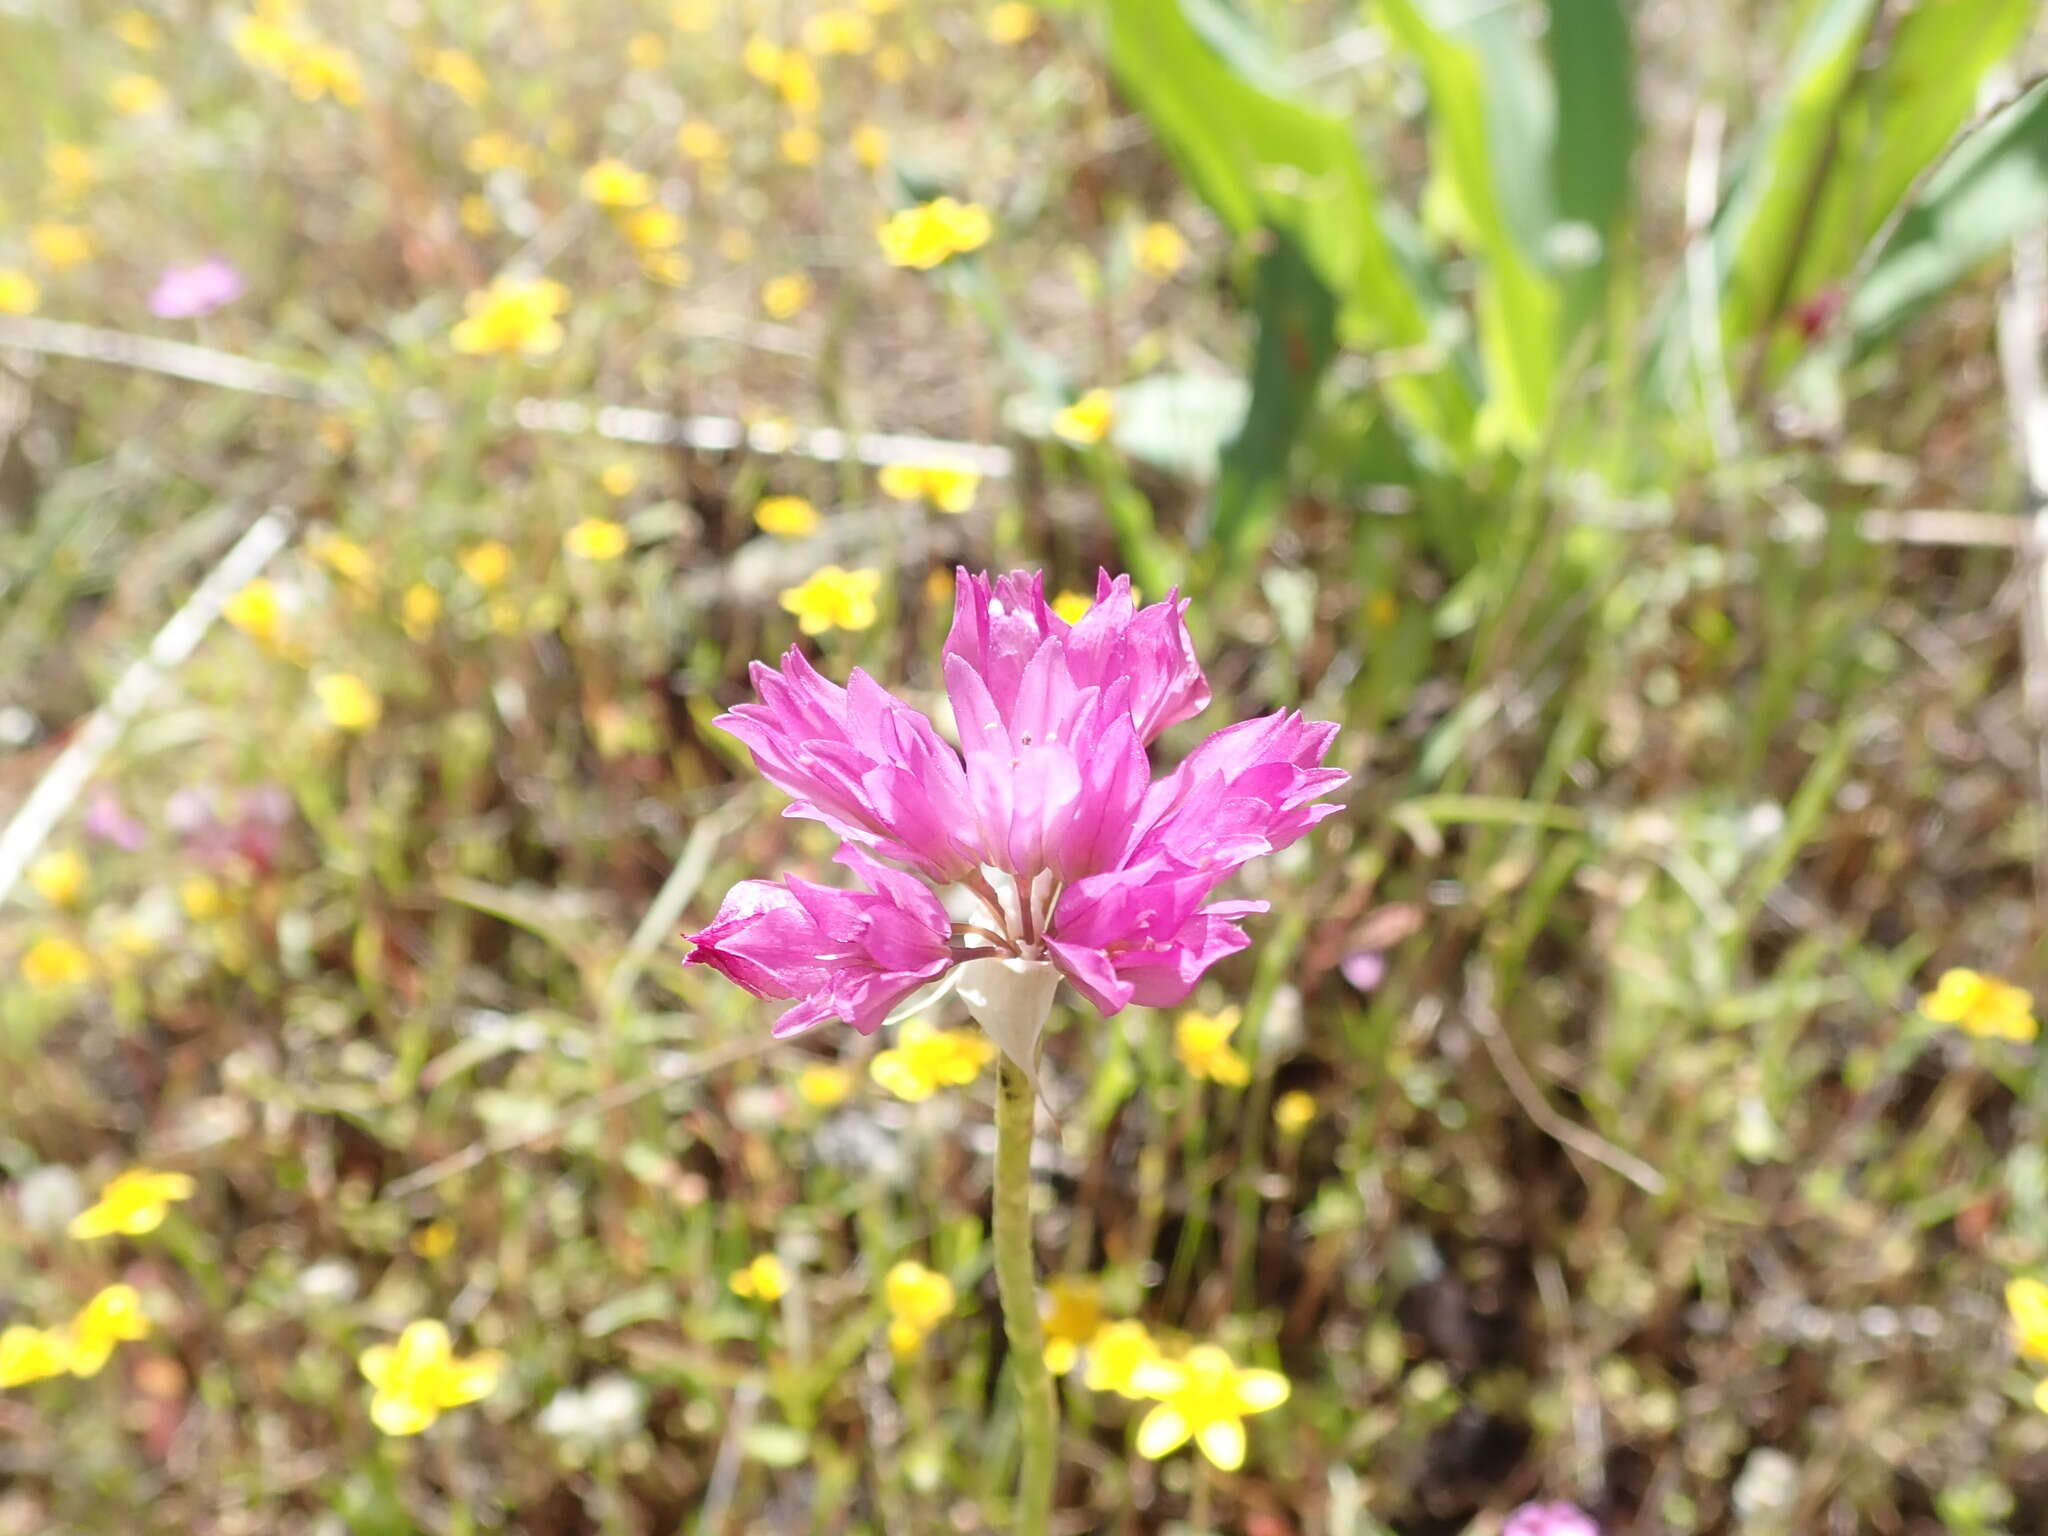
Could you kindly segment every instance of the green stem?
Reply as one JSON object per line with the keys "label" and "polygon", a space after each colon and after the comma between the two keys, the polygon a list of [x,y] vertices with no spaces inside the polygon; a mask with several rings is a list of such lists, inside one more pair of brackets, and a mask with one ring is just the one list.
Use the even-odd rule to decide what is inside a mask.
{"label": "green stem", "polygon": [[1044,1361],[1044,1338],[1038,1311],[1031,1226],[1029,1161],[1036,1102],[1028,1075],[1005,1055],[1000,1060],[997,1114],[997,1141],[993,1204],[995,1264],[1019,1408],[1021,1462],[1013,1536],[1045,1536],[1049,1530],[1056,1458],[1057,1406],[1052,1379]]}

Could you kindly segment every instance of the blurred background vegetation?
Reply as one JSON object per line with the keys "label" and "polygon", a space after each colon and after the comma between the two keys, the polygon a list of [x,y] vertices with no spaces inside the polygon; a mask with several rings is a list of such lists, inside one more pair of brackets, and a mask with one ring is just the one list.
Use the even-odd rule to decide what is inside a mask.
{"label": "blurred background vegetation", "polygon": [[[0,1327],[49,1327],[126,1283],[146,1318],[105,1363],[0,1392],[0,1532],[971,1532],[1000,1527],[1016,1446],[986,1250],[989,1076],[930,1092],[848,1030],[772,1045],[763,1006],[680,961],[670,937],[741,877],[821,869],[831,840],[787,820],[710,717],[746,695],[745,665],[795,642],[930,701],[955,564],[1045,567],[1051,590],[1090,592],[1098,565],[1185,590],[1218,703],[1165,741],[1283,705],[1339,721],[1350,811],[1253,879],[1275,910],[1195,1003],[1239,1018],[1240,1075],[1167,1016],[1061,1014],[1049,1048],[1040,1267],[1094,1285],[1105,1315],[1288,1374],[1240,1472],[1133,1454],[1134,1404],[1069,1379],[1060,1502],[1068,1531],[1485,1535],[1523,1498],[1576,1498],[1612,1532],[2008,1532],[2048,1530],[2048,1421],[2008,1340],[2002,1286],[2048,1267],[2042,1068],[2031,1044],[1940,1027],[1916,1000],[1951,965],[2027,980],[2041,959],[2041,783],[2022,564],[2048,268],[2048,38],[2026,0],[1261,0],[1107,0],[1068,7],[913,0],[0,3],[0,812]],[[424,1318],[500,1366],[493,1390],[411,1438],[380,1434],[358,1359]],[[189,1176],[189,1193],[92,1239],[67,1230],[111,1176],[141,1166]]]}

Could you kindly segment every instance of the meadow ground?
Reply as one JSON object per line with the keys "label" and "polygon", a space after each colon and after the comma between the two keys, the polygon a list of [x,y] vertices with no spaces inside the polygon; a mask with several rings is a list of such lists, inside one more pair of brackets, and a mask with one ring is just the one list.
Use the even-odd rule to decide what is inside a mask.
{"label": "meadow ground", "polygon": [[[1880,314],[1958,221],[1894,219],[1920,197],[1977,210],[1935,157],[2043,58],[2033,5],[1834,0],[1713,7],[1576,5],[1021,3],[484,0],[484,4],[15,0],[0,22],[0,813],[16,813],[173,614],[226,612],[147,688],[0,908],[0,1533],[965,1532],[1005,1529],[1019,1441],[988,1244],[993,1069],[951,1012],[867,1039],[838,1025],[772,1042],[773,1010],[682,955],[735,880],[831,872],[832,835],[794,819],[712,717],[748,697],[747,665],[800,642],[831,677],[857,666],[934,707],[956,568],[1034,568],[1078,612],[1102,567],[1183,591],[1216,702],[1154,749],[1163,766],[1221,724],[1284,707],[1336,722],[1346,810],[1235,883],[1273,908],[1183,1007],[1097,1016],[1066,993],[1046,1048],[1035,1231],[1063,1379],[1057,1530],[1491,1536],[1524,1500],[1573,1499],[1612,1533],[2048,1530],[2048,1415],[2034,1405],[2048,1306],[2005,1287],[2048,1271],[2044,1072],[2024,1001],[1990,982],[1921,1004],[1954,967],[2025,983],[2043,958],[2039,732],[2028,719],[2011,362],[2041,335],[1996,239]],[[1207,1343],[1290,1382],[1236,1467],[1142,1453],[1115,1355],[1138,1342],[1173,1356]],[[1516,152],[1535,144],[1555,206],[1530,245]]]}

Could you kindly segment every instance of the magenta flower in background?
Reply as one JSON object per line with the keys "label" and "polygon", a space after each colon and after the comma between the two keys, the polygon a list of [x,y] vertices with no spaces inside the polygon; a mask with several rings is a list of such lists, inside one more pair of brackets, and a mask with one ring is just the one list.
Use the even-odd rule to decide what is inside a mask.
{"label": "magenta flower in background", "polygon": [[149,308],[154,315],[166,319],[184,319],[202,317],[240,298],[245,290],[245,282],[240,271],[223,257],[212,256],[195,263],[169,267],[162,273],[149,298]]}
{"label": "magenta flower in background", "polygon": [[96,790],[86,805],[82,826],[89,837],[112,844],[128,852],[139,851],[146,839],[146,829],[127,810],[120,797],[113,789],[103,787]]}
{"label": "magenta flower in background", "polygon": [[1501,1536],[1600,1536],[1600,1529],[1593,1518],[1568,1501],[1528,1502],[1512,1512],[1503,1526]]}
{"label": "magenta flower in background", "polygon": [[1210,700],[1177,597],[1138,609],[1127,577],[1099,576],[1096,606],[1071,625],[1051,611],[1039,573],[979,576],[961,571],[943,678],[961,741],[957,751],[926,717],[856,668],[844,689],[826,680],[793,648],[777,670],[757,663],[752,674],[762,702],[739,706],[717,722],[747,745],[764,776],[795,799],[784,814],[821,821],[848,842],[838,857],[869,889],[836,889],[801,880],[744,882],[729,893],[713,924],[692,936],[691,963],[708,964],[754,994],[793,1002],[774,1027],[784,1036],[836,1017],[869,1034],[909,995],[963,962],[991,959],[1049,962],[1103,1013],[1182,1002],[1209,966],[1250,943],[1239,922],[1266,903],[1211,900],[1216,888],[1247,861],[1288,845],[1339,807],[1320,801],[1348,775],[1320,765],[1337,729],[1285,711],[1227,727],[1202,742],[1176,769],[1155,780],[1145,748],[1163,729],[1197,715]]}

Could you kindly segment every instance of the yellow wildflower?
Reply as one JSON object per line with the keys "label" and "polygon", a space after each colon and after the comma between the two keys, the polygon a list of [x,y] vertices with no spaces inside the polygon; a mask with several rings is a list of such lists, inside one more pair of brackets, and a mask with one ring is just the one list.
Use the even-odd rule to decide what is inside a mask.
{"label": "yellow wildflower", "polygon": [[152,76],[131,72],[115,78],[108,87],[108,101],[115,111],[124,116],[144,116],[161,110],[167,102],[168,95],[163,85]]}
{"label": "yellow wildflower", "polygon": [[458,563],[465,576],[478,587],[488,590],[502,583],[510,573],[513,555],[507,545],[497,539],[487,539],[468,547],[458,555]]}
{"label": "yellow wildflower", "polygon": [[80,226],[54,222],[44,222],[33,225],[29,233],[30,245],[38,260],[53,271],[64,271],[91,261],[96,253],[96,245],[90,233]]}
{"label": "yellow wildflower", "polygon": [[564,550],[573,558],[594,562],[609,562],[624,554],[628,546],[628,533],[623,525],[611,519],[588,517],[573,525],[564,536]]}
{"label": "yellow wildflower", "polygon": [[869,1063],[872,1080],[897,1097],[911,1103],[930,1099],[943,1086],[963,1086],[973,1082],[996,1055],[996,1047],[982,1032],[965,1029],[938,1030],[922,1019],[911,1019],[898,1029],[895,1047],[878,1052]]}
{"label": "yellow wildflower", "polygon": [[616,158],[607,158],[593,164],[583,172],[580,185],[583,197],[600,206],[617,209],[635,208],[647,203],[653,194],[652,181],[647,175]]}
{"label": "yellow wildflower", "polygon": [[91,962],[83,949],[70,939],[57,935],[49,935],[38,940],[25,951],[20,962],[21,975],[28,985],[38,990],[54,990],[86,981],[91,974]]}
{"label": "yellow wildflower", "polygon": [[818,635],[832,629],[859,631],[871,627],[878,619],[876,596],[880,587],[880,571],[870,568],[847,570],[835,564],[822,568],[798,586],[785,589],[778,595],[781,608],[797,617],[800,630],[807,635]]}
{"label": "yellow wildflower", "polygon": [[987,17],[986,30],[990,40],[1003,45],[1013,45],[1026,40],[1037,32],[1040,19],[1037,9],[1021,0],[1006,0],[993,8]]}
{"label": "yellow wildflower", "polygon": [[154,19],[144,11],[131,8],[120,13],[113,19],[112,30],[117,38],[129,47],[145,52],[155,50],[161,43],[161,31]]}
{"label": "yellow wildflower", "polygon": [[495,1390],[503,1374],[503,1357],[491,1351],[461,1358],[454,1356],[445,1325],[424,1319],[407,1325],[395,1345],[374,1345],[359,1357],[359,1368],[374,1390],[371,1406],[372,1421],[380,1431],[392,1435],[411,1435],[426,1429],[443,1411],[479,1400]]}
{"label": "yellow wildflower", "polygon": [[640,33],[628,41],[626,57],[629,68],[638,72],[651,73],[661,68],[666,59],[666,46],[660,37],[651,33]]}
{"label": "yellow wildflower", "polygon": [[834,1066],[821,1065],[807,1068],[797,1077],[796,1091],[799,1098],[812,1107],[823,1109],[832,1108],[844,1101],[852,1090],[852,1077],[845,1069]]}
{"label": "yellow wildflower", "polygon": [[205,875],[194,875],[181,882],[179,889],[180,904],[187,917],[196,922],[206,922],[218,917],[224,909],[225,900],[218,882]]}
{"label": "yellow wildflower", "polygon": [[789,49],[780,56],[774,82],[778,94],[794,114],[807,117],[816,113],[821,103],[821,91],[815,70],[809,58],[801,52]]}
{"label": "yellow wildflower", "polygon": [[2026,1042],[2037,1038],[2039,1028],[2029,991],[1973,970],[1957,968],[1943,973],[1935,990],[1921,997],[1921,1011],[1936,1023],[1951,1024],[1975,1036]]}
{"label": "yellow wildflower", "polygon": [[772,278],[762,286],[760,297],[763,308],[775,320],[789,320],[807,306],[813,297],[814,290],[810,279],[802,273],[789,273]]}
{"label": "yellow wildflower", "polygon": [[1069,624],[1078,623],[1094,606],[1093,600],[1082,593],[1070,589],[1059,592],[1052,600],[1050,605],[1057,616]]}
{"label": "yellow wildflower", "polygon": [[817,130],[807,123],[798,123],[783,131],[778,141],[779,152],[786,162],[798,166],[813,166],[822,154],[823,142]]}
{"label": "yellow wildflower", "polygon": [[1214,1015],[1191,1011],[1181,1015],[1176,1025],[1175,1050],[1181,1063],[1193,1076],[1240,1088],[1250,1081],[1249,1063],[1229,1045],[1230,1038],[1241,1022],[1241,1010],[1231,1006]]}
{"label": "yellow wildflower", "polygon": [[51,194],[56,200],[69,203],[78,200],[98,178],[99,169],[97,158],[90,149],[74,143],[56,142],[45,149],[44,164],[51,183]]}
{"label": "yellow wildflower", "polygon": [[862,123],[856,127],[850,138],[849,143],[857,162],[869,171],[878,170],[888,158],[889,139],[886,131],[874,123]]}
{"label": "yellow wildflower", "polygon": [[1283,1136],[1298,1136],[1313,1122],[1317,1113],[1317,1105],[1313,1096],[1304,1090],[1291,1090],[1279,1096],[1273,1107],[1273,1120]]}
{"label": "yellow wildflower", "polygon": [[2008,1282],[2005,1292],[2005,1300],[2014,1326],[2017,1348],[2024,1357],[2040,1361],[2048,1361],[2048,1283],[2032,1277],[2021,1277]]}
{"label": "yellow wildflower", "polygon": [[529,356],[547,355],[560,347],[564,333],[559,317],[569,303],[569,292],[561,283],[544,279],[498,278],[488,289],[470,294],[466,300],[466,317],[454,327],[450,338],[457,351],[470,354],[519,352]]}
{"label": "yellow wildflower", "polygon": [[779,82],[786,51],[772,40],[759,33],[747,37],[742,50],[742,64],[747,73],[763,84],[773,85]]}
{"label": "yellow wildflower", "polygon": [[789,1277],[785,1266],[773,1252],[763,1252],[729,1277],[729,1287],[733,1294],[742,1298],[772,1303],[780,1299],[789,1289]]}
{"label": "yellow wildflower", "polygon": [[25,1325],[12,1325],[0,1331],[0,1390],[65,1374],[70,1367],[72,1352],[71,1338],[64,1330],[37,1328]]}
{"label": "yellow wildflower", "polygon": [[1108,435],[1115,418],[1114,399],[1108,390],[1097,388],[1088,391],[1079,398],[1055,413],[1051,423],[1053,432],[1062,439],[1078,445],[1097,444]]}
{"label": "yellow wildflower", "polygon": [[416,1255],[431,1262],[445,1257],[453,1251],[459,1234],[453,1222],[444,1218],[435,1218],[419,1226],[409,1236],[408,1245]]}
{"label": "yellow wildflower", "polygon": [[39,286],[28,273],[17,268],[0,268],[0,314],[23,315],[31,313],[38,307],[40,300]]}
{"label": "yellow wildflower", "polygon": [[1145,223],[1132,237],[1133,255],[1138,268],[1148,276],[1162,280],[1176,275],[1186,263],[1188,252],[1187,242],[1175,226],[1165,222]]}
{"label": "yellow wildflower", "polygon": [[346,106],[358,106],[363,98],[360,71],[353,55],[342,48],[315,44],[302,47],[292,56],[287,78],[290,88],[302,101],[317,101],[325,95]]}
{"label": "yellow wildflower", "polygon": [[278,73],[285,73],[302,43],[275,17],[254,15],[239,19],[232,34],[232,45],[249,65]]}
{"label": "yellow wildflower", "polygon": [[620,227],[632,245],[640,251],[657,251],[670,249],[681,242],[684,232],[684,223],[680,216],[669,209],[658,205],[650,205],[630,213],[620,221]]}
{"label": "yellow wildflower", "polygon": [[171,1204],[189,1199],[197,1187],[188,1175],[137,1168],[120,1173],[102,1189],[96,1202],[73,1218],[67,1230],[72,1238],[86,1240],[117,1234],[133,1236],[149,1233],[161,1225]]}
{"label": "yellow wildflower", "polygon": [[274,584],[265,578],[256,578],[237,591],[223,607],[222,614],[231,625],[267,645],[275,644],[281,631],[283,612]]}
{"label": "yellow wildflower", "polygon": [[900,43],[891,43],[877,50],[873,57],[873,68],[877,79],[890,84],[901,83],[909,74],[913,63],[909,50]]}
{"label": "yellow wildflower", "polygon": [[345,536],[328,532],[321,532],[308,539],[308,549],[315,559],[352,585],[365,588],[374,585],[376,574],[376,558],[361,544]]}
{"label": "yellow wildflower", "polygon": [[479,64],[471,55],[459,49],[444,48],[433,51],[426,72],[428,78],[445,86],[466,105],[475,106],[488,95],[488,80]]}
{"label": "yellow wildflower", "polygon": [[627,497],[638,486],[638,472],[632,464],[623,460],[608,463],[600,472],[599,483],[606,494],[615,498]]}
{"label": "yellow wildflower", "polygon": [[1160,1400],[1139,1426],[1135,1448],[1147,1459],[1159,1460],[1193,1438],[1201,1453],[1218,1468],[1233,1472],[1243,1464],[1245,1448],[1243,1417],[1279,1406],[1290,1396],[1289,1382],[1276,1371],[1237,1368],[1224,1350],[1211,1344],[1194,1347],[1181,1360],[1152,1362],[1139,1373],[1138,1383],[1145,1395]]}
{"label": "yellow wildflower", "polygon": [[881,227],[877,235],[887,260],[893,265],[927,271],[955,256],[975,251],[990,239],[993,226],[988,210],[975,203],[963,203],[947,195],[932,201],[897,211]]}
{"label": "yellow wildflower", "polygon": [[1160,1358],[1158,1346],[1142,1323],[1134,1319],[1103,1324],[1088,1343],[1084,1382],[1090,1391],[1110,1391],[1132,1399],[1143,1396],[1137,1382],[1142,1371]]}
{"label": "yellow wildflower", "polygon": [[700,119],[685,121],[677,133],[677,146],[680,153],[693,161],[704,162],[721,160],[729,154],[729,146],[725,137],[714,125]]}
{"label": "yellow wildflower", "polygon": [[66,1367],[77,1377],[90,1377],[103,1368],[119,1342],[142,1340],[150,1334],[150,1323],[143,1310],[139,1293],[129,1284],[114,1284],[101,1289],[75,1316],[69,1328],[70,1356]]}
{"label": "yellow wildflower", "polygon": [[813,533],[820,523],[820,517],[812,503],[801,496],[775,495],[763,498],[754,509],[754,521],[765,533],[782,538],[801,538]]}
{"label": "yellow wildflower", "polygon": [[342,731],[363,732],[372,728],[381,720],[382,708],[380,697],[362,678],[350,673],[330,673],[317,678],[313,687],[321,707],[330,723]]}
{"label": "yellow wildflower", "polygon": [[957,515],[969,511],[974,504],[981,478],[978,472],[956,466],[904,464],[885,465],[878,473],[878,485],[885,495],[898,500],[927,502],[940,511]]}
{"label": "yellow wildflower", "polygon": [[401,596],[400,623],[408,637],[416,642],[424,640],[432,631],[442,611],[442,600],[433,587],[423,582],[414,582]]}
{"label": "yellow wildflower", "polygon": [[531,158],[531,151],[510,135],[502,132],[492,131],[477,135],[469,140],[463,151],[464,164],[473,172],[480,175],[507,168],[526,168]]}
{"label": "yellow wildflower", "polygon": [[485,196],[473,193],[464,196],[458,204],[458,216],[464,230],[474,235],[486,235],[496,227],[497,219],[490,202]]}
{"label": "yellow wildflower", "polygon": [[28,871],[29,882],[38,895],[53,906],[68,907],[75,905],[83,893],[87,872],[83,858],[73,850],[56,850],[44,854],[35,860]]}
{"label": "yellow wildflower", "polygon": [[802,34],[804,46],[812,52],[821,55],[857,55],[871,51],[876,41],[875,27],[871,19],[860,11],[847,9],[833,9],[817,13],[806,21]]}
{"label": "yellow wildflower", "polygon": [[885,1300],[891,1319],[888,1336],[892,1351],[900,1358],[914,1354],[931,1330],[955,1310],[955,1291],[950,1279],[915,1261],[905,1260],[891,1267],[885,1278]]}
{"label": "yellow wildflower", "polygon": [[1099,1284],[1085,1277],[1058,1277],[1048,1284],[1048,1305],[1042,1322],[1046,1342],[1044,1356],[1047,1368],[1057,1375],[1063,1375],[1074,1368],[1080,1357],[1080,1351],[1088,1346],[1104,1326]]}

